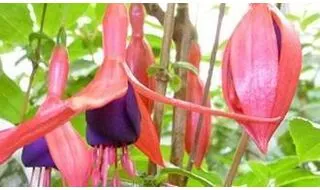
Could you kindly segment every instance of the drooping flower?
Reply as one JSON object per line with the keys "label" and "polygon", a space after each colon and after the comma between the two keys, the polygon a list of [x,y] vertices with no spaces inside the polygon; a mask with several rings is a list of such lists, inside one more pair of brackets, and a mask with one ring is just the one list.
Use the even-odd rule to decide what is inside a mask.
{"label": "drooping flower", "polygon": [[[71,124],[69,122],[55,129],[51,132],[29,144],[24,146],[22,154],[22,161],[25,166],[33,168],[32,172],[31,185],[35,184],[45,186],[50,186],[51,171],[53,167],[60,170],[63,179],[68,186],[87,186],[91,170],[92,158],[92,151],[88,149],[77,133],[72,128]],[[59,44],[54,49],[50,60],[48,92],[47,98],[38,111],[37,115],[41,115],[43,111],[59,102],[65,88],[68,76],[69,64],[67,51],[63,45]],[[35,168],[40,168],[40,170],[38,178],[35,177]],[[41,173],[43,166],[45,168],[45,172]],[[39,182],[43,179],[42,183]]]}
{"label": "drooping flower", "polygon": [[[281,116],[282,119],[285,117],[295,93],[301,68],[301,49],[298,35],[290,24],[273,5],[265,4],[251,4],[249,9],[236,28],[231,37],[227,45],[224,55],[222,71],[223,75],[222,81],[223,87],[223,93],[229,107],[233,112],[262,117],[268,117]],[[281,122],[281,120],[275,123],[261,123],[238,121],[244,126],[246,131],[255,142],[261,151],[265,153],[267,152],[268,143],[272,135]]]}
{"label": "drooping flower", "polygon": [[[99,108],[86,111],[87,131],[87,142],[96,149],[96,162],[93,177],[94,185],[97,186],[102,182],[102,186],[106,186],[108,171],[111,165],[115,165],[115,174],[111,184],[113,186],[121,185],[118,174],[118,149],[122,150],[121,162],[122,166],[130,176],[135,176],[136,174],[133,163],[129,157],[128,148],[129,145],[136,143],[140,136],[141,127],[143,127],[143,122],[141,122],[141,114],[139,108],[140,107],[145,105],[137,100],[138,96],[129,82],[128,84],[128,88],[125,95]],[[137,31],[140,35],[143,30],[135,28],[137,23],[133,24],[133,36],[127,51],[127,58],[129,65],[133,66],[136,73],[139,70],[138,76],[149,86],[148,78],[144,78],[147,67],[153,60],[153,56],[144,50],[146,44],[142,41],[144,36],[138,36]],[[107,58],[115,49],[109,48],[113,45],[109,39],[108,41],[110,30],[113,30],[115,18],[112,17],[112,8],[116,8],[108,6],[104,17],[103,28],[104,53]],[[159,150],[159,146],[156,144],[152,148],[158,151],[151,150],[159,155],[156,161],[158,164],[163,165],[161,155]],[[127,15],[122,15],[119,22],[123,30],[127,28]],[[137,24],[143,24],[143,20],[137,20],[137,18],[132,18],[132,13],[131,15],[131,21],[141,22]],[[148,135],[157,134],[154,126],[148,129],[154,131]],[[136,12],[138,12],[131,6],[131,13]],[[149,103],[149,99],[144,99],[145,103]],[[136,17],[143,17],[143,15],[133,15]],[[155,141],[159,138],[153,135]],[[138,69],[137,63],[142,64]],[[151,102],[148,106],[152,108]],[[127,35],[119,36],[122,38],[126,36]],[[122,41],[124,40],[119,38],[118,40]],[[123,9],[125,7],[117,7]],[[142,69],[146,69],[143,73]],[[122,53],[118,55],[123,55]]]}
{"label": "drooping flower", "polygon": [[[154,63],[154,56],[150,46],[144,38],[143,23],[144,25],[144,12],[143,5],[136,3],[131,4],[129,13],[130,15],[130,21],[132,28],[132,33],[131,40],[127,48],[126,61],[132,72],[137,79],[144,85],[150,89],[153,90],[155,86],[155,79],[152,77],[148,77],[147,72],[148,67]],[[153,106],[153,101],[141,96],[142,99],[151,114]]]}
{"label": "drooping flower", "polygon": [[[194,163],[196,167],[200,167],[206,153],[208,149],[210,144],[211,128],[211,114],[204,114],[203,116],[202,127],[200,131],[199,143],[197,146],[197,150],[195,159],[195,163]],[[198,76],[191,72],[188,72],[187,79],[187,86],[188,86],[186,95],[186,100],[198,104],[202,104],[202,101],[204,93],[204,85],[199,76]],[[188,112],[186,125],[185,144],[186,151],[190,154],[193,146],[195,135],[198,125],[200,114],[195,112]],[[200,48],[196,41],[192,41],[189,51],[188,61],[199,70],[199,66],[201,57]],[[207,106],[211,107],[210,106],[210,98],[208,98]]]}
{"label": "drooping flower", "polygon": [[[97,72],[93,80],[82,90],[77,94],[65,100],[56,102],[57,103],[49,105],[39,113],[29,120],[25,121],[8,133],[4,133],[5,137],[0,137],[0,163],[2,163],[15,151],[23,146],[32,142],[52,131],[65,123],[78,114],[87,110],[96,109],[124,96],[127,92],[129,83],[131,84],[135,93],[150,99],[182,108],[191,111],[236,119],[240,121],[271,122],[279,121],[282,117],[265,118],[233,113],[228,113],[184,101],[166,97],[159,94],[151,90],[143,85],[136,79],[125,61],[125,50],[127,30],[127,13],[124,4],[109,4],[107,11],[108,24],[104,26],[110,26],[104,37],[104,44],[109,44],[104,48],[105,56],[102,65]],[[162,163],[162,159],[159,146],[158,136],[152,129],[152,123],[147,109],[143,104],[139,96],[135,96],[139,107],[141,118],[141,129],[140,135],[135,145],[147,155],[150,159],[156,163]]]}

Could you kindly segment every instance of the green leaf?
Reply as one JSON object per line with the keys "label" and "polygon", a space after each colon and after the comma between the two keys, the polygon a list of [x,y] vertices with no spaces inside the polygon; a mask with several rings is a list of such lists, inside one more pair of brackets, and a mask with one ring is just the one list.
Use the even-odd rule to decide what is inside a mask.
{"label": "green leaf", "polygon": [[293,140],[289,132],[290,131],[286,131],[286,132],[282,134],[282,135],[278,137],[277,142],[278,145],[282,152],[287,155],[296,155],[295,144],[294,146]]}
{"label": "green leaf", "polygon": [[160,54],[160,52],[162,44],[162,38],[158,36],[151,34],[146,34],[145,36],[146,40],[150,45],[152,48],[153,54],[154,52],[155,57],[158,57]]}
{"label": "green leaf", "polygon": [[72,125],[82,137],[85,137],[86,131],[86,125],[85,114],[83,113],[80,114],[72,118],[71,121]]}
{"label": "green leaf", "polygon": [[189,71],[190,71],[196,75],[200,74],[199,73],[198,69],[193,65],[191,63],[182,61],[179,61],[173,64],[171,64],[174,69],[178,69],[180,68],[185,69]]}
{"label": "green leaf", "polygon": [[209,181],[201,176],[178,167],[171,166],[169,167],[163,168],[160,172],[159,176],[157,176],[157,181],[161,182],[161,181],[166,178],[164,177],[168,174],[177,174],[182,176],[186,176],[193,179],[198,181],[203,185],[207,187],[212,187],[215,185]]}
{"label": "green leaf", "polygon": [[28,41],[28,36],[31,31],[32,33],[32,20],[31,20],[29,11],[27,8],[27,4],[1,4],[0,9],[0,38],[2,42],[3,40],[3,45],[0,45],[0,50],[3,51],[9,51],[15,46],[26,44]]}
{"label": "green leaf", "polygon": [[23,166],[15,159],[11,159],[10,161],[5,164],[2,164],[0,167],[0,187],[27,187],[28,185],[28,180],[23,168]]}
{"label": "green leaf", "polygon": [[[319,180],[319,178],[320,176],[317,176],[306,170],[299,168],[296,169],[289,170],[285,172],[284,172],[276,178],[276,186],[280,187],[283,186],[291,186],[291,185],[300,181],[300,182],[304,180],[315,179]],[[318,186],[320,184],[319,182]]]}
{"label": "green leaf", "polygon": [[320,160],[320,125],[312,122],[308,120],[301,118],[297,118],[290,120],[289,125],[290,126],[289,130],[294,142],[296,149],[297,154],[300,160],[300,162],[315,161]]}
{"label": "green leaf", "polygon": [[171,76],[169,81],[169,85],[174,92],[176,92],[180,90],[182,85],[182,82],[180,77],[178,76],[180,75],[173,74],[173,76]]}
{"label": "green leaf", "polygon": [[250,161],[249,164],[250,168],[251,168],[253,173],[258,177],[262,179],[265,179],[267,182],[270,175],[270,171],[269,169],[264,163],[256,161]]}
{"label": "green leaf", "polygon": [[71,68],[71,76],[74,78],[82,77],[83,76],[85,77],[94,72],[97,68],[98,66],[94,63],[91,61],[86,60],[82,59],[78,60],[77,60],[73,62],[72,61]]}
{"label": "green leaf", "polygon": [[296,168],[298,165],[299,167],[299,158],[296,156],[287,156],[274,161],[268,164],[269,169],[270,167],[270,171],[272,175],[272,176],[276,176],[281,174],[282,172]]}
{"label": "green leaf", "polygon": [[304,30],[311,24],[316,21],[320,18],[320,14],[318,13],[314,13],[316,14],[313,14],[309,16],[304,19],[303,20],[300,25],[301,25],[302,30]]}
{"label": "green leaf", "polygon": [[16,124],[20,122],[21,114],[22,107],[24,102],[24,93],[23,93],[18,85],[8,77],[7,77],[5,73],[0,69],[0,108],[1,106],[0,113],[0,118],[2,118]]}
{"label": "green leaf", "polygon": [[167,70],[162,66],[159,64],[153,64],[149,66],[147,70],[147,73],[149,77],[151,76],[155,76],[158,72]]}
{"label": "green leaf", "polygon": [[[89,4],[81,4],[77,3],[73,4],[67,3],[49,3],[47,6],[47,14],[45,15],[44,32],[50,36],[56,36],[58,33],[59,29],[63,24],[67,30],[70,27],[75,26],[76,24],[77,19],[82,16],[87,9]],[[43,4],[32,4],[33,6],[37,21],[37,22],[40,27],[41,18],[42,14]]]}
{"label": "green leaf", "polygon": [[[223,181],[218,173],[211,171],[205,171],[201,169],[193,169],[192,172],[193,173],[206,179],[216,186],[222,186],[223,182]],[[191,186],[200,187],[198,186],[202,184],[200,182],[191,178],[188,181],[188,187]]]}
{"label": "green leaf", "polygon": [[235,178],[234,183],[233,181],[233,186],[239,186],[256,187],[262,187],[267,186],[267,183],[265,179],[262,179],[258,177],[252,172],[248,172]]}
{"label": "green leaf", "polygon": [[105,3],[97,3],[95,6],[95,16],[97,20],[101,21],[102,18],[106,8],[107,7]]}

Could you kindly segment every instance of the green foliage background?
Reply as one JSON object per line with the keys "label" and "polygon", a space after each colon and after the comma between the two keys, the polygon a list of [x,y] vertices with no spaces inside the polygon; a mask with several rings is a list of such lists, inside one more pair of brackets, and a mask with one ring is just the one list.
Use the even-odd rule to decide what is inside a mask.
{"label": "green foliage background", "polygon": [[[287,117],[275,134],[270,143],[268,155],[261,155],[255,145],[251,142],[240,166],[234,185],[239,186],[320,186],[320,125],[318,125],[320,112],[320,85],[317,81],[317,77],[320,70],[320,48],[315,42],[320,41],[320,31],[314,29],[320,20],[320,14],[306,11],[301,15],[295,15],[290,12],[286,15],[289,20],[296,25],[300,33],[303,50],[304,61],[298,91]],[[36,73],[31,92],[27,117],[33,117],[47,90],[46,79],[48,68],[48,62],[54,43],[56,35],[61,25],[64,25],[67,30],[68,40],[68,48],[71,64],[66,97],[71,96],[82,88],[92,79],[101,60],[96,60],[94,54],[101,51],[101,34],[100,25],[105,5],[101,4],[49,4],[45,20],[44,29],[45,37],[41,45],[41,63]],[[139,177],[134,180],[121,171],[121,178],[129,185],[137,185],[156,186],[163,181],[168,173],[177,173],[191,177],[188,186],[221,186],[232,161],[232,157],[241,133],[240,127],[233,121],[222,118],[214,118],[214,127],[210,149],[201,170],[194,170],[189,173],[178,168],[171,167],[164,169],[154,178],[146,177],[147,159],[135,148],[131,147],[131,154],[139,173]],[[38,32],[41,19],[42,4],[0,4],[0,57],[18,51],[23,53],[23,58],[27,60],[30,50],[34,47],[29,45],[29,41],[35,39],[34,32]],[[0,69],[0,118],[14,124],[20,123],[21,117],[21,112],[24,102],[25,91],[22,87],[23,80],[29,77],[27,72],[15,77],[9,76],[2,69],[8,62],[2,62]],[[5,164],[0,166],[0,186],[27,186],[26,176],[18,154]],[[166,160],[169,160],[170,152],[170,146],[172,107],[166,106],[162,136],[162,152]],[[220,86],[215,86],[211,90],[212,107],[227,110],[225,103],[223,99]],[[159,55],[161,46],[161,35],[157,32],[146,34],[146,38],[150,44],[157,59]],[[83,137],[85,132],[85,126],[84,114],[79,115],[71,120],[73,125]],[[158,23],[148,20],[145,24],[161,32],[162,28]],[[11,62],[18,66],[27,62],[15,57]],[[169,94],[180,84],[178,79],[170,85]],[[54,186],[62,185],[56,172],[53,181]],[[201,64],[208,64],[209,55],[203,55]],[[225,41],[221,41],[219,55],[223,50]],[[221,55],[216,64],[219,71]],[[187,160],[187,155],[185,155],[185,163]]]}

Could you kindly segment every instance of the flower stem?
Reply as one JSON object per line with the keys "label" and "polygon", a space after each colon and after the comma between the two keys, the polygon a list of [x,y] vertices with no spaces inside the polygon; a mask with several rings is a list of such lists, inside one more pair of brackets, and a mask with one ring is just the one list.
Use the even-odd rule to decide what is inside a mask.
{"label": "flower stem", "polygon": [[249,138],[249,137],[245,130],[243,130],[242,135],[239,142],[238,146],[235,153],[231,167],[228,172],[227,176],[225,180],[224,187],[231,187],[232,185],[233,180],[236,175],[237,171],[238,168],[241,161],[241,159],[244,154],[246,150]]}
{"label": "flower stem", "polygon": [[[188,61],[188,55],[190,44],[192,37],[192,30],[193,28],[189,18],[189,9],[187,3],[178,3],[177,13],[175,19],[175,28],[179,26],[182,30],[178,36],[177,32],[173,37],[175,42],[176,48],[176,61]],[[187,117],[187,110],[177,107],[173,107],[173,118],[171,147],[170,162],[178,167],[182,167],[185,149],[185,132]],[[178,69],[176,70],[181,80],[181,88],[174,94],[174,98],[182,100],[186,100],[186,95],[187,83],[186,85],[187,77],[187,71],[183,69]],[[183,181],[183,177],[179,175],[175,174],[169,174],[168,182],[174,185],[181,186]]]}
{"label": "flower stem", "polygon": [[[33,81],[37,70],[38,69],[38,65],[40,61],[41,42],[41,38],[39,38],[38,41],[36,50],[35,54],[35,58],[36,59],[32,60],[32,70],[29,81],[26,93],[24,99],[24,103],[22,108],[21,117],[21,123],[25,119],[27,111],[29,100],[31,90]],[[43,6],[41,21],[41,23],[39,33],[41,33],[43,32],[45,16],[47,8],[47,3],[44,3]]]}
{"label": "flower stem", "polygon": [[[206,82],[204,92],[204,94],[202,98],[202,105],[206,106],[208,98],[209,98],[209,92],[211,84],[211,80],[213,75],[213,71],[216,60],[216,55],[218,50],[220,33],[221,29],[222,22],[224,15],[225,7],[225,3],[221,3],[219,9],[219,13],[218,20],[215,37],[215,40],[211,54],[210,65],[208,72],[208,76]],[[203,114],[201,114],[199,118],[198,123],[195,134],[194,142],[193,142],[191,151],[186,170],[191,171],[194,163],[198,148],[200,136],[200,132],[203,125],[202,126],[203,120]],[[188,179],[189,178],[185,178],[184,183],[186,184]]]}
{"label": "flower stem", "polygon": [[[164,67],[162,68],[167,68],[169,64],[170,58],[170,49],[174,26],[174,17],[175,3],[168,3],[167,8],[167,10],[164,16],[164,31],[162,45],[160,57],[160,65]],[[154,105],[154,115],[153,120],[155,125],[157,129],[158,135],[160,137],[163,117],[164,111],[164,104],[159,102],[155,102]],[[156,84],[155,91],[161,95],[165,95],[167,86],[167,82],[166,80],[162,80],[163,77],[158,76],[156,80]],[[151,175],[155,175],[157,172],[157,166],[150,160],[149,159],[148,173]]]}

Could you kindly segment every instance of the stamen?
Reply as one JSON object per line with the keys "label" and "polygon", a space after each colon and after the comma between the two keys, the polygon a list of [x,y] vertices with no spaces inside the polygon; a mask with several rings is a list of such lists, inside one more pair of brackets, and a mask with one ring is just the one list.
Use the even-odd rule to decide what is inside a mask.
{"label": "stamen", "polygon": [[121,160],[122,167],[126,170],[129,175],[133,177],[136,176],[136,171],[133,163],[129,156],[128,149],[127,151],[127,146],[126,146],[124,147],[123,147],[122,151],[123,151],[122,155]]}
{"label": "stamen", "polygon": [[35,171],[35,167],[32,167],[32,171],[30,180],[29,185],[31,187],[32,187],[34,179]]}
{"label": "stamen", "polygon": [[46,168],[45,169],[43,180],[43,186],[46,187],[50,187],[51,183],[51,168],[48,167]]}
{"label": "stamen", "polygon": [[102,184],[103,182],[102,186],[105,186],[103,187],[107,186],[107,185],[108,170],[110,166],[111,165],[109,161],[110,159],[110,152],[108,148],[106,147],[104,150],[103,159],[103,163],[101,168],[102,178]]}
{"label": "stamen", "polygon": [[40,187],[41,183],[42,171],[42,167],[39,168],[38,182],[37,187]]}
{"label": "stamen", "polygon": [[95,166],[92,172],[92,176],[93,186],[98,187],[101,182],[101,168],[103,152],[103,146],[101,145],[97,145],[99,146],[95,146],[95,158],[96,156],[95,162],[96,160]]}

